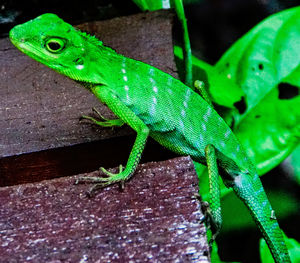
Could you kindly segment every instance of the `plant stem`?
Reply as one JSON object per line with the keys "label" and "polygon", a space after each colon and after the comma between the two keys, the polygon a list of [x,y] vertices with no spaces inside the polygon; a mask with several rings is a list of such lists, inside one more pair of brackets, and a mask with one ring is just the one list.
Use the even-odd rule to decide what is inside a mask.
{"label": "plant stem", "polygon": [[174,0],[175,10],[177,14],[177,16],[181,24],[183,33],[184,46],[183,50],[185,69],[185,84],[191,87],[193,86],[192,65],[192,56],[190,43],[187,25],[187,22],[185,16],[182,0]]}

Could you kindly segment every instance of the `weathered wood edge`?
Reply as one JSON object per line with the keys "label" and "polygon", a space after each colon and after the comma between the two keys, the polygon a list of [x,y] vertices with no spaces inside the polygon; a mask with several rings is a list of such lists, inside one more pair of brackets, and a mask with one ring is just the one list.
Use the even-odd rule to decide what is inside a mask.
{"label": "weathered wood edge", "polygon": [[[77,176],[67,177],[31,184],[0,188],[0,246],[1,262],[68,262],[116,262],[208,262],[208,248],[205,227],[200,221],[202,217],[199,201],[194,196],[198,191],[197,177],[191,159],[187,157],[182,157],[162,162],[142,164],[138,168],[134,177],[126,185],[122,192],[117,185],[104,189],[91,199],[85,195],[90,186],[86,184],[74,185]],[[98,176],[98,171],[83,176]]]}

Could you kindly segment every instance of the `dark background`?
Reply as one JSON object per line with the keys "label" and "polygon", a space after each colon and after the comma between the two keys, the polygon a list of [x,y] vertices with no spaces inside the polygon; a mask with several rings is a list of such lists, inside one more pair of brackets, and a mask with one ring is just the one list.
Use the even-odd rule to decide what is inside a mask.
{"label": "dark background", "polygon": [[[271,14],[287,8],[299,5],[300,1],[260,0],[203,0],[196,4],[192,4],[185,7],[186,17],[187,15],[191,42],[194,53],[199,57],[210,63],[215,63],[229,46],[242,35],[264,18]],[[17,24],[22,23],[39,15],[48,12],[55,13],[63,19],[72,24],[79,24],[83,22],[108,19],[118,16],[124,16],[140,12],[140,9],[130,0],[53,0],[49,1],[37,0],[0,0],[0,37],[7,37],[10,29]]]}

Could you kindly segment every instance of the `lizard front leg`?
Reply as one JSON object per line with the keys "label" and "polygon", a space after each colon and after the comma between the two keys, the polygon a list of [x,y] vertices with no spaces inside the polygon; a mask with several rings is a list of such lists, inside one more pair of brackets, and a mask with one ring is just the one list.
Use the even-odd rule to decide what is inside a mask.
{"label": "lizard front leg", "polygon": [[124,121],[120,119],[107,119],[101,115],[101,114],[97,109],[93,107],[92,109],[95,114],[101,119],[99,120],[90,116],[84,115],[81,116],[80,120],[81,120],[85,119],[90,121],[95,124],[102,127],[121,127],[124,123]]}
{"label": "lizard front leg", "polygon": [[137,136],[134,144],[128,159],[125,169],[123,171],[120,165],[120,173],[114,174],[109,172],[103,168],[101,168],[102,172],[109,177],[83,177],[78,179],[77,182],[91,182],[97,184],[91,188],[90,193],[94,192],[97,188],[102,188],[115,183],[120,183],[122,184],[132,176],[135,171],[140,159],[145,146],[146,141],[149,134],[149,129],[137,115],[132,111],[106,86],[97,86],[91,91],[104,103],[125,123],[126,123],[137,132]]}

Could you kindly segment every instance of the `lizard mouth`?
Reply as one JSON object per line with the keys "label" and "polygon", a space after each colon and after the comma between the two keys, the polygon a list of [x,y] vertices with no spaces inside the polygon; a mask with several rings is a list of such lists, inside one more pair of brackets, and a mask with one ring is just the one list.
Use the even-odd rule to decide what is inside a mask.
{"label": "lizard mouth", "polygon": [[64,69],[65,67],[64,65],[60,64],[53,63],[49,66],[49,60],[54,59],[56,58],[52,57],[49,58],[49,55],[50,54],[44,54],[44,50],[34,45],[30,43],[32,42],[25,40],[27,39],[22,36],[22,31],[20,27],[18,26],[17,26],[12,29],[11,29],[9,33],[9,37],[13,45],[19,50],[35,60],[43,64],[47,65],[55,70],[59,71]]}
{"label": "lizard mouth", "polygon": [[39,53],[37,49],[33,46],[29,44],[24,42],[24,41],[19,42],[12,39],[11,40],[11,41],[15,46],[17,49],[34,59],[40,61],[38,62],[42,62],[40,56],[38,55]]}
{"label": "lizard mouth", "polygon": [[29,42],[24,38],[20,32],[21,31],[20,25],[19,25],[10,30],[9,35],[10,40],[14,46],[22,52],[27,54],[32,57],[32,56],[36,57],[35,53],[38,53],[35,51],[35,47],[29,44]]}
{"label": "lizard mouth", "polygon": [[60,72],[67,68],[67,67],[60,63],[52,63],[50,66],[47,62],[47,60],[43,59],[43,55],[41,51],[37,48],[29,43],[24,41],[14,41],[12,38],[11,41],[15,46],[15,47],[23,53],[35,60],[43,64],[47,65],[53,69]]}

